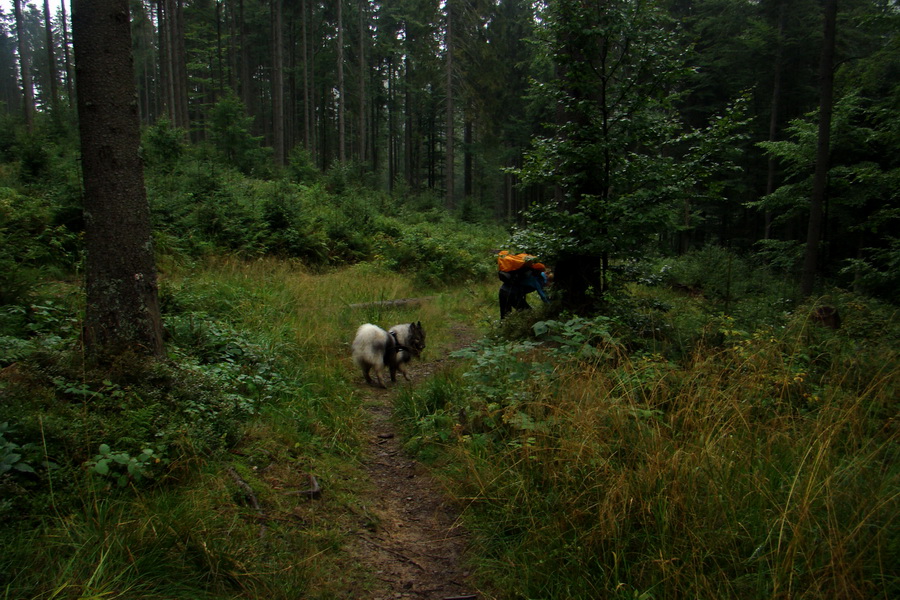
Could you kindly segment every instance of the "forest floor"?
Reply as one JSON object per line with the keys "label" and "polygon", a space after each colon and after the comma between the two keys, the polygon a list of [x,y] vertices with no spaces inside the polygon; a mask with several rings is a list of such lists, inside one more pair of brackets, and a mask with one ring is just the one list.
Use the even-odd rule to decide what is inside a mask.
{"label": "forest floor", "polygon": [[[371,416],[368,448],[363,459],[363,466],[372,482],[370,497],[362,499],[374,512],[371,526],[359,528],[354,534],[354,542],[348,550],[351,556],[377,583],[362,595],[369,600],[426,599],[433,600],[478,598],[463,563],[463,555],[468,543],[468,534],[460,522],[458,508],[452,504],[439,483],[423,465],[405,453],[392,415],[394,398],[400,386],[417,384],[433,374],[447,358],[440,358],[430,361],[414,362],[407,366],[412,382],[406,382],[398,373],[398,382],[383,389],[359,383],[366,407]],[[463,347],[474,340],[476,334],[461,325],[454,328],[455,347]]]}

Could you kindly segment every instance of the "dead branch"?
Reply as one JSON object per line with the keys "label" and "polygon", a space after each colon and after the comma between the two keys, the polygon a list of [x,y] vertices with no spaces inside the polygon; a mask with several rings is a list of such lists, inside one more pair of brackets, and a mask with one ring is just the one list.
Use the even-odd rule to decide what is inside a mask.
{"label": "dead branch", "polygon": [[266,526],[265,521],[267,520],[264,512],[255,494],[249,485],[237,472],[234,468],[229,466],[227,470],[228,473],[245,494],[251,505],[257,512],[261,521],[259,538],[264,538],[266,531]]}
{"label": "dead branch", "polygon": [[311,499],[319,499],[321,496],[321,488],[316,478],[312,474],[308,475],[310,486],[310,488],[305,490],[297,490],[285,492],[282,495],[296,495],[305,496]]}

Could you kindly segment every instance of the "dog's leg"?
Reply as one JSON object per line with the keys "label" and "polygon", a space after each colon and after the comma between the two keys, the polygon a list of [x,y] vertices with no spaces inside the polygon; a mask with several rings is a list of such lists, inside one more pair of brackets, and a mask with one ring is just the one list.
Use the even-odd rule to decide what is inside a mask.
{"label": "dog's leg", "polygon": [[381,371],[376,371],[376,377],[381,388],[387,389],[387,386],[383,380]]}

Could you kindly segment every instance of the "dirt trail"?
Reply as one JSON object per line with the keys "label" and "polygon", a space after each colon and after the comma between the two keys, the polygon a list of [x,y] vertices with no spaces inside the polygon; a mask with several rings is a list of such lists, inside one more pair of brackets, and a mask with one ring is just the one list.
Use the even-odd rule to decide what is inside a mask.
{"label": "dirt trail", "polygon": [[[399,386],[415,385],[435,371],[441,361],[427,362],[413,362],[408,369],[413,382],[401,381],[384,390],[360,384],[367,408],[372,417],[368,452],[363,461],[374,487],[374,497],[369,499],[374,510],[373,527],[357,530],[351,553],[373,576],[378,585],[364,597],[370,600],[416,599],[441,600],[451,598],[481,598],[467,581],[468,574],[460,562],[467,543],[467,533],[459,522],[458,512],[446,499],[443,489],[430,475],[425,467],[404,453],[391,416],[394,397]],[[460,331],[460,345],[471,339],[469,331]]]}

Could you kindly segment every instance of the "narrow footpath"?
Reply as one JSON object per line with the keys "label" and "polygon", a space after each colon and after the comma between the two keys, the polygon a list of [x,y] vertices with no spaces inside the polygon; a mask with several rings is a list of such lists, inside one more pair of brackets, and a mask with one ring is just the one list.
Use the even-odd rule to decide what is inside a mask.
{"label": "narrow footpath", "polygon": [[392,418],[393,399],[399,386],[414,385],[431,374],[440,362],[414,362],[408,368],[412,382],[407,382],[398,375],[399,381],[386,390],[360,384],[366,408],[372,416],[368,450],[362,462],[374,486],[373,496],[370,500],[373,511],[372,526],[356,531],[350,554],[371,573],[377,584],[366,600],[426,599],[431,600],[471,600],[482,598],[468,581],[469,574],[462,564],[462,557],[469,537],[459,520],[458,510],[449,503],[440,484],[433,479],[426,468],[404,452]]}

